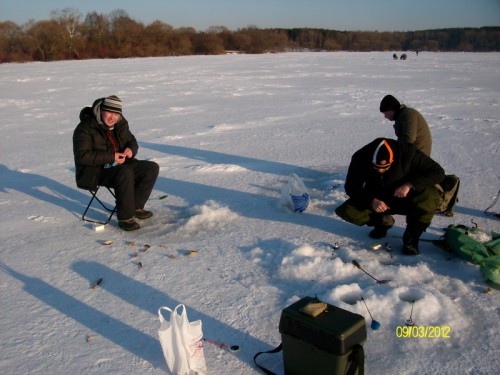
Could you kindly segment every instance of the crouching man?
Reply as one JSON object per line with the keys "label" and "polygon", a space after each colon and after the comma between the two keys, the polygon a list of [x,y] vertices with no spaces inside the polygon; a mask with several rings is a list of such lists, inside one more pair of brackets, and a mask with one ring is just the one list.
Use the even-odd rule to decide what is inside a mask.
{"label": "crouching man", "polygon": [[344,220],[359,226],[365,225],[375,227],[369,234],[370,238],[379,239],[385,237],[388,231],[394,224],[393,214],[405,215],[407,226],[403,236],[403,253],[407,255],[419,255],[418,243],[421,235],[430,224],[441,199],[440,194],[435,185],[441,182],[445,176],[443,168],[432,159],[417,149],[415,145],[390,139],[378,138],[353,154],[346,179],[345,190],[349,199],[336,209],[336,214]]}

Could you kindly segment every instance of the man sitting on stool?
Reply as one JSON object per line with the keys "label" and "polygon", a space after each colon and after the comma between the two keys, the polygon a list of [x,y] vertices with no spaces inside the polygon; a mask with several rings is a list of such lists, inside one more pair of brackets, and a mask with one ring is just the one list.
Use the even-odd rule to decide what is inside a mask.
{"label": "man sitting on stool", "polygon": [[73,146],[76,169],[76,181],[78,187],[89,190],[94,190],[99,186],[105,186],[115,189],[117,215],[120,227],[126,231],[139,230],[140,226],[135,219],[147,219],[154,213],[143,209],[151,193],[159,173],[159,167],[156,162],[135,159],[139,147],[135,137],[131,132],[127,121],[122,115],[122,101],[115,95],[97,99],[92,106],[83,108],[80,113],[80,122],[73,133]]}

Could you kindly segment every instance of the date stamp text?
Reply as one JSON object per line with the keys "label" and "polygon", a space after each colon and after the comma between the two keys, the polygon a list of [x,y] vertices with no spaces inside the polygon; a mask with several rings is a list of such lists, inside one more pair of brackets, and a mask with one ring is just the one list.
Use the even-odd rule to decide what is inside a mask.
{"label": "date stamp text", "polygon": [[451,328],[448,326],[397,326],[395,332],[397,338],[426,338],[430,339],[439,338],[450,338]]}

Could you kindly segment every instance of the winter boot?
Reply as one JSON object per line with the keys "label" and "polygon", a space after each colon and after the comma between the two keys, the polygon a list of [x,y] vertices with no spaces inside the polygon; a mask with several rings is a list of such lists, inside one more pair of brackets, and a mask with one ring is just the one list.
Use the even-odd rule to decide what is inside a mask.
{"label": "winter boot", "polygon": [[135,218],[131,218],[131,219],[124,220],[120,220],[119,223],[118,223],[121,228],[126,231],[133,231],[139,229],[140,229],[140,225],[135,221]]}
{"label": "winter boot", "polygon": [[378,215],[370,222],[369,221],[368,225],[373,225],[374,229],[369,233],[369,237],[375,239],[380,239],[386,236],[389,229],[393,226],[395,222],[394,218],[390,215]]}
{"label": "winter boot", "polygon": [[418,223],[414,224],[408,223],[407,227],[403,235],[403,254],[411,256],[419,255],[419,250],[418,245],[420,237],[427,227],[428,225],[422,223]]}
{"label": "winter boot", "polygon": [[149,211],[142,209],[138,209],[136,210],[135,211],[135,217],[138,219],[143,220],[149,218],[153,216],[153,213],[150,211]]}

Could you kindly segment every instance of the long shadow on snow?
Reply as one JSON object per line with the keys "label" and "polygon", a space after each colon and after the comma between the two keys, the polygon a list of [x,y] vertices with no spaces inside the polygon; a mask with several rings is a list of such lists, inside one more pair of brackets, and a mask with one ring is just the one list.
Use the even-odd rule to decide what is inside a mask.
{"label": "long shadow on snow", "polygon": [[[150,313],[156,317],[160,306],[166,306],[173,308],[181,302],[172,298],[167,294],[143,283],[137,281],[99,263],[86,261],[80,261],[72,264],[72,269],[90,282],[95,279],[95,275],[100,275],[105,281],[99,286],[103,289],[121,299],[127,303]],[[186,305],[190,321],[201,319],[203,326],[204,336],[209,339],[224,342],[229,338],[239,345],[241,349],[236,357],[247,363],[253,367],[253,356],[257,351],[271,349],[270,345],[259,340],[246,333],[232,327]],[[129,332],[123,335],[123,340],[134,342],[134,347],[143,348],[134,353],[139,356],[146,359],[153,364],[163,359],[159,341],[155,339],[154,346],[151,346],[151,337],[141,333]],[[125,349],[130,349],[131,343],[120,343],[126,345]],[[139,341],[143,342],[139,345],[135,345]],[[92,327],[92,329],[99,329],[99,327]]]}
{"label": "long shadow on snow", "polygon": [[[158,339],[154,338],[149,335],[134,328],[94,308],[59,290],[53,286],[38,278],[33,278],[16,271],[2,263],[0,267],[12,276],[20,281],[24,284],[23,289],[36,298],[70,318],[102,336],[136,356],[145,360],[152,364],[153,366],[166,368]],[[118,274],[121,282],[130,282],[130,279],[126,278],[122,275]],[[79,268],[89,269],[83,265],[75,267]],[[141,288],[146,288],[142,283]]]}
{"label": "long shadow on snow", "polygon": [[247,157],[231,155],[213,151],[209,151],[180,146],[169,145],[165,144],[158,144],[146,142],[140,142],[141,146],[152,150],[164,153],[202,161],[213,164],[226,164],[237,165],[243,168],[259,172],[276,174],[286,176],[295,173],[306,181],[309,177],[313,176],[317,179],[322,179],[331,177],[331,173],[328,173],[281,162],[268,161]]}
{"label": "long shadow on snow", "polygon": [[[0,164],[0,192],[7,192],[7,189],[15,190],[38,199],[64,208],[71,212],[77,216],[76,212],[83,211],[84,206],[82,202],[88,201],[91,195],[86,195],[78,191],[58,182],[44,176],[31,173],[25,173],[9,169],[6,165]],[[44,189],[48,190],[49,192],[42,191]]]}
{"label": "long shadow on snow", "polygon": [[239,191],[196,183],[178,180],[162,177],[158,177],[155,187],[155,189],[180,197],[194,205],[206,203],[209,200],[213,200],[227,207],[233,212],[245,217],[249,217],[269,221],[287,222],[319,229],[325,231],[331,231],[339,221],[330,217],[321,216],[306,212],[302,214],[294,214],[288,211],[280,211],[278,205],[278,197],[273,197]]}
{"label": "long shadow on snow", "polygon": [[[289,222],[318,229],[339,235],[343,235],[344,229],[349,227],[341,220],[334,217],[325,217],[306,212],[302,214],[292,214],[288,212],[279,212],[278,207],[278,197],[272,197],[238,191],[212,186],[172,179],[160,176],[154,188],[181,197],[192,204],[202,204],[209,200],[214,200],[225,205],[234,212],[243,216],[272,221]],[[328,172],[320,171],[279,162],[266,161],[252,158],[230,155],[212,151],[201,150],[187,147],[141,142],[141,146],[152,150],[202,161],[215,164],[235,164],[247,169],[265,173],[271,173],[286,176],[296,172],[306,183],[317,184],[317,181],[327,181],[339,173],[335,171]],[[337,231],[342,228],[340,233]]]}

